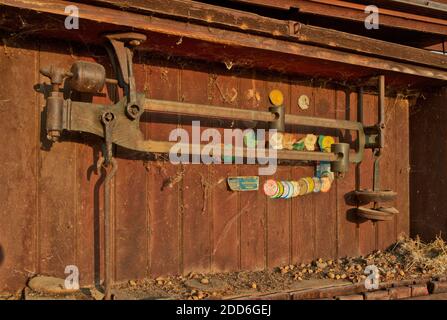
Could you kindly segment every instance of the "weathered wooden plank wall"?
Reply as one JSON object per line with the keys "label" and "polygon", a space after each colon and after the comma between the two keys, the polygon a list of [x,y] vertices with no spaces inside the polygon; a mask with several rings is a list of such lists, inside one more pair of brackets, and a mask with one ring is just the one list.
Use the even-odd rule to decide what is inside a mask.
{"label": "weathered wooden plank wall", "polygon": [[447,228],[446,201],[447,191],[446,168],[447,150],[445,140],[447,132],[445,103],[447,95],[447,88],[445,87],[438,91],[427,93],[419,97],[409,116],[411,125],[409,134],[412,142],[410,150],[410,161],[411,169],[410,174],[411,186],[410,190],[411,204],[411,213],[410,228],[412,236],[419,235],[424,241],[430,241],[441,235],[443,239],[447,240]]}
{"label": "weathered wooden plank wall", "polygon": [[[114,257],[116,264],[114,274],[117,281],[169,274],[242,270],[256,270],[325,257],[365,254],[375,249],[383,249],[395,240],[398,232],[408,232],[408,104],[389,97],[387,105],[388,138],[383,161],[383,187],[396,189],[400,195],[396,204],[401,213],[394,221],[378,226],[369,222],[357,223],[343,197],[355,188],[357,179],[364,188],[372,186],[372,154],[367,150],[364,162],[360,166],[360,176],[356,177],[354,164],[344,179],[337,181],[329,194],[316,194],[290,200],[268,200],[261,192],[233,193],[227,190],[225,178],[230,175],[257,175],[257,167],[248,165],[173,165],[159,157],[138,154],[118,148],[119,170],[114,182]],[[99,280],[103,271],[102,250],[97,243],[102,241],[102,179],[93,170],[98,156],[100,138],[71,133],[64,142],[51,145],[45,140],[40,121],[45,102],[43,96],[34,90],[35,85],[45,80],[37,74],[39,67],[54,64],[65,68],[78,58],[91,60],[90,54],[79,54],[65,43],[25,43],[0,47],[0,132],[2,136],[0,162],[0,292],[9,292],[22,288],[27,277],[33,274],[46,274],[64,277],[65,265],[77,265],[80,269],[82,286]],[[138,88],[152,98],[214,104],[231,107],[264,110],[268,109],[268,92],[275,87],[285,94],[287,113],[353,120],[357,120],[357,94],[349,95],[350,109],[346,109],[345,92],[328,87],[317,87],[310,82],[279,75],[268,75],[256,70],[228,70],[223,66],[156,57],[137,55],[135,66]],[[191,130],[191,118],[151,115],[146,115],[141,128],[148,137],[166,140],[172,129],[179,127]],[[296,179],[313,174],[313,167],[281,165],[273,179]],[[365,99],[365,124],[377,122],[377,98],[367,95]],[[305,111],[298,108],[297,100],[302,93],[311,98],[311,107]],[[97,102],[118,97],[110,87],[103,97],[94,97]],[[215,120],[202,123],[205,127],[222,126],[221,122]],[[333,133],[344,141],[350,141],[348,133]],[[107,64],[107,59],[95,52],[95,59]]]}

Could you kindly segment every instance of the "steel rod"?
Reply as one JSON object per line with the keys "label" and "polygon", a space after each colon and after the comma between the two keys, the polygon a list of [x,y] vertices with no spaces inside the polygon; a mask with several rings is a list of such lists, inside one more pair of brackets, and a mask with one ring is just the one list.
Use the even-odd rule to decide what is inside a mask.
{"label": "steel rod", "polygon": [[[275,120],[274,113],[263,111],[248,110],[199,104],[170,101],[150,99],[146,99],[144,107],[146,111],[154,112],[178,114],[236,120],[270,122]],[[362,161],[365,141],[365,137],[362,124],[359,122],[344,120],[310,117],[285,114],[285,123],[288,125],[298,125],[314,127],[319,127],[337,129],[354,130],[358,132],[358,153],[353,153],[350,157],[350,161],[354,163],[358,163]],[[278,158],[294,160],[307,160],[308,155],[301,155],[296,151],[283,151],[278,153]],[[320,160],[323,161],[332,161],[330,160]]]}
{"label": "steel rod", "polygon": [[379,92],[379,127],[381,128],[380,141],[380,145],[383,149],[384,145],[385,135],[385,105],[385,76],[380,74],[378,82]]}

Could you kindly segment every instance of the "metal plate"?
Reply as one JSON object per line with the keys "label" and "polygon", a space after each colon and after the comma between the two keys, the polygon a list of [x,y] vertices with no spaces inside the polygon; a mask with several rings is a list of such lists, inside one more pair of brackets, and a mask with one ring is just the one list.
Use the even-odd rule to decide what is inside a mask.
{"label": "metal plate", "polygon": [[397,193],[393,191],[389,190],[381,190],[377,191],[369,190],[359,190],[354,192],[355,196],[360,204],[365,204],[373,202],[387,202],[395,200],[397,196]]}
{"label": "metal plate", "polygon": [[357,213],[360,217],[371,220],[382,221],[389,221],[393,219],[394,215],[395,214],[390,212],[384,211],[389,209],[391,208],[382,208],[376,209],[370,208],[360,207],[358,208],[357,209]]}

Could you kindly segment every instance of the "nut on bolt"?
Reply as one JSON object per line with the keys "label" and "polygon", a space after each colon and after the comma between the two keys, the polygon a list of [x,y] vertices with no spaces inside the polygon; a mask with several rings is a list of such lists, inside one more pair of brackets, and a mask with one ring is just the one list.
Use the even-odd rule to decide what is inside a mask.
{"label": "nut on bolt", "polygon": [[111,122],[115,119],[115,115],[111,112],[107,112],[102,115],[102,120],[104,124],[107,124]]}

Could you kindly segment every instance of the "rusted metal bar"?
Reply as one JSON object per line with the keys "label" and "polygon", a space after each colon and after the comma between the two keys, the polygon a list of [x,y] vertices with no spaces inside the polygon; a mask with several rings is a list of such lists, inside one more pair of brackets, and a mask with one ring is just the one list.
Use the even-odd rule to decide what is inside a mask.
{"label": "rusted metal bar", "polygon": [[110,162],[112,169],[108,172],[104,181],[104,218],[105,238],[104,236],[105,244],[105,275],[104,279],[105,297],[106,300],[110,300],[112,297],[112,293],[111,289],[113,280],[114,261],[112,255],[112,238],[113,230],[111,204],[112,199],[111,194],[111,184],[114,177],[118,169],[118,165],[116,160],[112,158]]}
{"label": "rusted metal bar", "polygon": [[230,108],[199,104],[180,102],[160,100],[150,99],[146,99],[144,107],[146,111],[166,113],[180,113],[185,115],[189,115],[218,118],[238,120],[251,121],[271,122],[275,120],[275,116],[273,113],[265,111],[260,111],[241,109]]}
{"label": "rusted metal bar", "polygon": [[386,95],[385,88],[385,76],[380,74],[378,82],[379,92],[379,129],[379,133],[380,145],[383,149],[384,145],[385,127],[386,126],[385,119],[385,93]]}
{"label": "rusted metal bar", "polygon": [[[186,103],[181,102],[146,99],[144,106],[146,111],[165,113],[175,113],[189,115],[208,117],[214,117],[224,119],[269,122],[275,121],[276,118],[274,113],[263,111],[258,111],[221,107],[200,104]],[[285,114],[285,123],[288,125],[294,125],[350,130],[354,130],[358,132],[359,142],[358,152],[350,156],[350,161],[354,163],[362,162],[365,139],[363,127],[360,123],[352,121],[301,116]],[[289,154],[286,153],[282,156],[289,157],[297,152],[294,151]]]}

